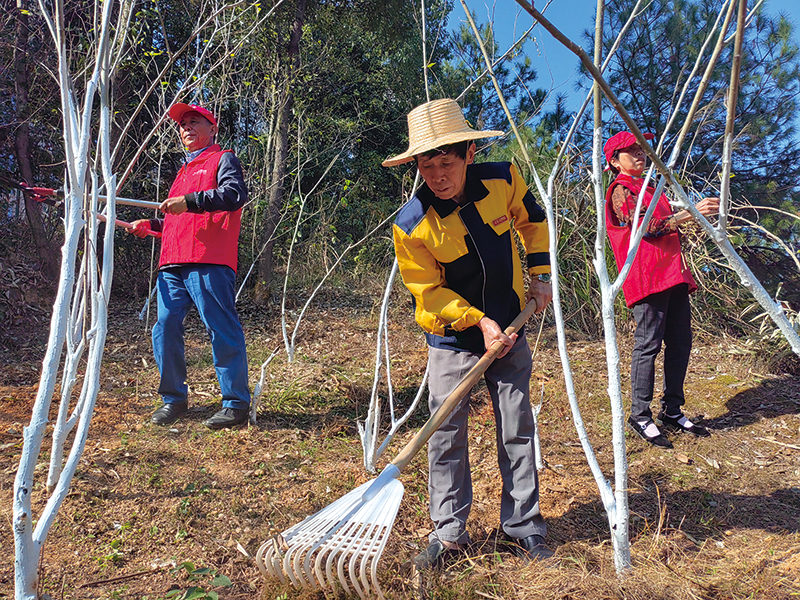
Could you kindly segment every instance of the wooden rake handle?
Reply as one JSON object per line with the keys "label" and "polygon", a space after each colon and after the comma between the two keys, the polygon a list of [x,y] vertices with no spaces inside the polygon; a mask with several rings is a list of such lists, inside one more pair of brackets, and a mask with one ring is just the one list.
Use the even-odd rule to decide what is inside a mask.
{"label": "wooden rake handle", "polygon": [[[505,345],[496,340],[445,400],[437,410],[417,433],[399,453],[391,464],[401,471],[408,465],[413,458],[423,447],[434,433],[450,415],[500,353]],[[533,298],[503,333],[510,335],[519,331],[539,306]]]}

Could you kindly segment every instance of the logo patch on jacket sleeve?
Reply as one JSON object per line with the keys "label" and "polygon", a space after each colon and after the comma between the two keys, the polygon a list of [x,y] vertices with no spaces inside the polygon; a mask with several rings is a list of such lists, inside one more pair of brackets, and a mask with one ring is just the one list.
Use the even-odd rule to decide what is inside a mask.
{"label": "logo patch on jacket sleeve", "polygon": [[497,226],[509,220],[507,215],[504,215],[492,221],[492,226],[496,227]]}

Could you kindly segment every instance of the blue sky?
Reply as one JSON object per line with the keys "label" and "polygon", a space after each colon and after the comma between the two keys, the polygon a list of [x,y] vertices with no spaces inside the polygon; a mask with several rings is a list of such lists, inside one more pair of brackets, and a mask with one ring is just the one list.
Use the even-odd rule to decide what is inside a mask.
{"label": "blue sky", "polygon": [[[534,31],[535,40],[527,44],[525,50],[538,74],[537,86],[552,89],[552,97],[559,93],[568,94],[568,109],[575,110],[584,96],[575,91],[575,84],[581,76],[578,71],[578,58],[559,43],[543,28],[537,27]],[[532,19],[514,0],[497,0],[493,3],[470,0],[466,3],[476,14],[479,22],[494,21],[496,34],[504,50],[530,26]],[[582,32],[591,27],[596,10],[596,0],[553,0],[543,14],[566,35],[583,46]],[[795,41],[800,45],[800,2],[796,0],[765,0],[764,5],[771,14],[783,13],[795,24]],[[461,5],[457,1],[449,23],[450,28],[458,27],[459,22],[466,22]],[[542,0],[536,0],[535,5],[541,11],[546,3]]]}

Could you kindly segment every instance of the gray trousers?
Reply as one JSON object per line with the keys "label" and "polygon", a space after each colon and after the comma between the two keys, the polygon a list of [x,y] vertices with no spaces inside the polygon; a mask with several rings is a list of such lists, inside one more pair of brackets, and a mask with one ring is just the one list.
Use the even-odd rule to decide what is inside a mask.
{"label": "gray trousers", "polygon": [[[532,368],[530,351],[525,337],[520,337],[506,356],[493,362],[484,375],[492,402],[496,424],[498,459],[503,484],[500,508],[501,526],[508,536],[522,538],[535,534],[545,536],[546,527],[539,510],[539,493],[534,446],[534,423],[529,397],[529,388]],[[428,441],[430,513],[436,528],[429,538],[462,543],[470,542],[465,527],[473,499],[469,459],[467,422],[470,402],[470,392]],[[429,405],[431,412],[435,411],[482,355],[466,352],[458,352],[429,347]]]}

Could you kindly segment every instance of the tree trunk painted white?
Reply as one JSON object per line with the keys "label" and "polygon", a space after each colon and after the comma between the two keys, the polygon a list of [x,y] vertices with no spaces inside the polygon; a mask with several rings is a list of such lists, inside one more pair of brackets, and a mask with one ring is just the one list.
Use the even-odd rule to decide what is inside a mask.
{"label": "tree trunk painted white", "polygon": [[538,417],[543,406],[544,390],[544,386],[542,383],[541,390],[541,398],[539,402],[532,406],[534,429],[534,448],[536,465],[537,471],[543,471],[545,467],[545,463],[542,453],[539,431],[539,422]]}
{"label": "tree trunk painted white", "polygon": [[[398,271],[398,263],[396,257],[385,288],[382,302],[376,339],[376,354],[373,384],[367,416],[364,422],[356,421],[363,449],[364,465],[367,472],[372,473],[376,471],[377,460],[383,453],[399,429],[415,411],[427,387],[428,370],[427,367],[414,399],[409,407],[401,416],[397,416],[391,381],[391,366],[388,336],[388,308],[392,290]],[[382,370],[385,370],[387,383],[387,402],[389,406],[389,431],[379,446],[382,406],[379,388]]]}
{"label": "tree trunk painted white", "polygon": [[39,387],[34,404],[30,424],[23,429],[24,441],[19,465],[14,484],[12,524],[15,542],[15,599],[20,600],[32,600],[36,598],[37,566],[41,545],[36,543],[32,534],[31,497],[34,485],[34,471],[40,451],[48,419],[48,413],[56,379],[65,336],[74,281],[74,266],[78,243],[77,229],[80,218],[80,206],[71,194],[65,200],[65,243],[62,249],[62,262],[59,286],[54,304],[47,349],[43,363]]}
{"label": "tree trunk painted white", "polygon": [[[24,442],[13,490],[12,525],[15,547],[15,599],[32,600],[36,598],[39,557],[48,533],[67,494],[84,449],[95,404],[100,388],[100,370],[108,325],[107,312],[113,276],[114,228],[108,224],[103,239],[102,263],[98,264],[99,223],[103,221],[112,224],[116,221],[117,179],[113,171],[113,156],[111,148],[111,74],[123,51],[134,3],[130,0],[99,2],[96,11],[99,17],[88,62],[92,67],[80,99],[75,89],[76,79],[70,71],[69,58],[73,50],[66,47],[65,0],[39,0],[39,7],[57,50],[65,151],[64,240],[59,281],[39,386],[29,425],[24,428]],[[39,515],[32,515],[32,499],[37,486],[34,475],[45,435],[52,398],[65,345],[60,404],[53,434],[50,465],[46,484],[47,502]],[[222,31],[217,16],[244,2],[223,5],[195,28],[195,34],[210,23],[216,24],[208,39]],[[85,372],[74,407],[69,408],[78,383],[78,365],[85,355]],[[179,95],[187,85],[199,86],[217,65],[212,65],[201,78],[181,87]],[[77,279],[75,268],[81,237],[84,250]],[[74,430],[74,436],[65,461],[64,456],[66,440]],[[267,18],[283,0],[279,1],[259,22]],[[159,77],[147,95],[160,84]],[[112,30],[116,33],[112,43],[110,35]]]}
{"label": "tree trunk painted white", "polygon": [[[605,341],[608,388],[612,418],[612,443],[614,459],[614,504],[606,509],[612,541],[616,573],[623,574],[631,569],[631,558],[629,534],[628,469],[625,435],[625,415],[622,397],[620,373],[620,357],[617,343],[614,304],[616,293],[610,284],[605,257],[605,198],[602,175],[603,171],[602,152],[603,137],[602,122],[602,97],[598,85],[593,85],[594,115],[592,154],[592,175],[597,223],[595,242],[595,257],[593,263],[601,291],[601,311]],[[594,64],[599,68],[602,60],[604,5],[601,0],[597,4],[595,30]],[[653,212],[656,202],[645,216],[645,222]],[[636,204],[641,204],[642,194]],[[634,214],[639,215],[638,205]]]}
{"label": "tree trunk painted white", "polygon": [[[630,568],[630,552],[628,539],[627,470],[624,440],[624,427],[619,376],[619,355],[616,342],[613,302],[626,276],[653,211],[653,203],[640,223],[635,223],[627,259],[615,283],[609,282],[603,249],[605,244],[604,203],[601,166],[602,130],[595,126],[593,138],[593,180],[598,215],[595,266],[601,284],[602,314],[606,339],[607,361],[613,425],[616,489],[612,499],[608,482],[602,477],[587,440],[574,393],[565,342],[563,338],[557,278],[554,274],[554,296],[553,303],[558,329],[558,342],[573,418],[608,515],[612,533],[616,570],[621,573]],[[668,168],[648,143],[603,78],[602,69],[597,67],[580,47],[569,40],[531,5],[523,0],[516,1],[555,37],[578,56],[615,109],[623,119],[662,176],[656,188],[655,197],[659,195],[665,184],[669,184],[676,198],[673,204],[688,211],[722,251],[744,285],[780,328],[796,354],[800,354],[800,338],[779,304],[773,301],[729,242],[725,232],[727,202],[724,189],[720,224],[715,228],[698,212],[672,173],[682,141],[689,128],[724,42],[734,3],[728,5],[726,18],[718,34],[718,40],[671,156]],[[671,126],[691,80],[698,70],[703,55],[715,31],[723,11],[723,6],[711,32],[703,46],[691,76],[687,81],[669,122]],[[548,221],[555,218],[552,208],[552,179],[548,184],[548,193],[544,192],[534,170],[534,175],[547,208]],[[733,146],[732,139],[726,136],[723,164],[730,166],[730,155]],[[744,28],[743,9],[741,2],[736,39],[740,41]],[[736,111],[734,102],[729,107],[728,128],[732,130],[732,111]],[[732,75],[732,88],[738,85],[738,73]],[[555,243],[554,238],[551,242],[551,263],[556,264],[552,249]],[[647,175],[648,181],[654,172],[652,167]],[[736,98],[733,89],[729,98]],[[641,194],[638,202],[641,207]]]}
{"label": "tree trunk painted white", "polygon": [[[617,572],[623,573],[631,568],[628,526],[629,514],[627,499],[627,462],[624,437],[624,416],[619,381],[619,357],[616,348],[616,332],[613,316],[613,289],[608,284],[607,270],[603,270],[606,280],[604,303],[609,303],[611,321],[607,320],[608,309],[604,311],[604,327],[611,327],[606,343],[614,345],[607,364],[610,383],[616,377],[616,393],[612,393],[615,386],[610,384],[615,473],[615,490],[604,476],[591,446],[579,407],[566,344],[565,324],[561,305],[556,233],[558,229],[554,205],[554,181],[560,169],[560,162],[592,95],[588,96],[577,114],[549,176],[546,190],[529,156],[494,75],[489,58],[466,4],[460,0],[483,53],[492,80],[511,127],[520,143],[520,147],[544,204],[549,226],[551,275],[553,294],[552,304],[557,328],[557,344],[562,365],[570,408],[577,433],[600,494],[609,523]],[[612,48],[612,54],[635,16],[641,3],[638,2]],[[596,129],[594,144],[598,151],[603,137]],[[602,178],[598,178],[600,188],[602,192]],[[611,53],[602,67],[607,66]]]}
{"label": "tree trunk painted white", "polygon": [[[373,383],[367,416],[364,422],[356,421],[362,446],[364,468],[369,473],[375,473],[378,459],[386,449],[396,433],[416,409],[427,386],[428,374],[427,366],[413,402],[403,415],[398,418],[396,414],[391,376],[391,366],[388,321],[388,310],[391,294],[399,268],[396,256],[386,284],[382,301],[376,338],[376,351]],[[420,0],[421,22],[421,42],[422,64],[426,101],[430,101],[429,74],[429,61],[427,51],[427,30],[425,0]],[[385,359],[385,370],[387,389],[387,401],[389,408],[390,429],[379,447],[382,406],[382,402],[379,391],[382,359]],[[418,171],[413,182],[411,197],[415,194],[419,184],[420,175]]]}
{"label": "tree trunk painted white", "polygon": [[[70,431],[74,428],[82,405],[78,404],[70,415],[70,399],[78,379],[77,374],[79,364],[85,350],[85,341],[83,323],[78,317],[86,311],[84,288],[84,272],[86,263],[82,262],[75,292],[76,300],[73,304],[66,333],[66,357],[62,374],[61,397],[57,419],[54,428],[47,484],[47,491],[51,493],[60,476],[62,469],[64,443]],[[81,400],[85,397],[82,391]]]}
{"label": "tree trunk painted white", "polygon": [[[51,319],[51,328],[38,391],[29,425],[24,428],[24,442],[13,494],[13,527],[15,543],[15,599],[32,600],[36,597],[38,560],[42,546],[69,487],[83,449],[99,384],[100,365],[107,327],[106,312],[113,270],[113,228],[105,235],[102,271],[98,276],[96,265],[98,178],[91,162],[92,112],[96,92],[100,92],[100,122],[95,160],[102,162],[106,192],[111,198],[106,216],[113,222],[115,215],[113,198],[116,191],[114,178],[110,176],[108,71],[109,67],[109,37],[113,3],[107,1],[103,7],[93,71],[86,87],[83,106],[79,113],[69,68],[63,21],[64,8],[62,0],[55,2],[52,15],[43,0],[38,4],[56,44],[59,57],[59,81],[61,89],[67,176],[65,183],[65,234],[59,285]],[[63,381],[65,389],[59,411],[56,454],[61,452],[68,427],[66,416],[72,388],[75,384],[75,368],[87,342],[89,347],[84,383],[78,405],[80,409],[78,427],[69,457],[59,477],[59,467],[52,468],[48,478],[48,488],[52,492],[33,529],[32,498],[35,488],[34,473],[47,425],[49,410],[67,333],[70,340]],[[91,196],[89,227],[85,233],[87,250],[82,258],[81,278],[76,287],[75,266],[79,238],[84,228],[85,201]],[[83,306],[87,306],[90,319],[87,332],[82,330]]]}
{"label": "tree trunk painted white", "polygon": [[[597,221],[594,266],[600,285],[601,297],[601,311],[605,341],[608,388],[612,418],[612,442],[615,468],[614,501],[612,505],[606,508],[613,545],[615,566],[617,573],[623,573],[631,568],[631,560],[629,534],[628,477],[628,468],[625,437],[625,416],[623,404],[620,371],[621,362],[617,339],[614,304],[619,288],[609,280],[605,249],[606,240],[605,213],[605,195],[603,187],[603,166],[602,151],[603,135],[601,127],[595,126],[593,136],[592,173]],[[649,219],[645,218],[644,229]],[[629,270],[632,257],[627,264]],[[632,252],[639,248],[638,243]],[[624,272],[619,279],[623,279]]]}
{"label": "tree trunk painted white", "polygon": [[[298,238],[300,225],[303,219],[307,199],[322,182],[327,174],[345,151],[344,147],[330,162],[311,190],[301,195],[301,203],[290,243],[281,302],[281,330],[284,348],[288,362],[293,362],[296,349],[296,338],[306,311],[327,280],[350,251],[372,238],[373,234],[393,219],[397,211],[390,215],[359,240],[349,245],[328,268],[305,302],[296,319],[290,335],[287,314],[286,302],[288,295],[288,285],[294,246]],[[253,398],[251,402],[249,418],[252,424],[256,423],[258,408],[265,388],[267,367],[280,351],[277,347],[260,366],[260,377],[254,389]],[[378,457],[388,443],[389,437],[379,450],[375,450],[375,437],[371,442],[373,450],[371,455]],[[419,392],[413,406],[401,420],[406,420],[418,402],[421,392]],[[297,179],[302,175],[302,165],[298,156]],[[299,130],[298,132],[298,147],[302,147]],[[367,464],[367,454],[365,445],[365,467]],[[245,286],[243,281],[239,291]],[[362,436],[362,446],[365,441]]]}
{"label": "tree trunk painted white", "polygon": [[[740,281],[773,320],[787,340],[794,353],[800,356],[800,336],[795,330],[780,305],[773,300],[746,264],[738,255],[722,229],[714,227],[702,216],[689,199],[686,193],[676,179],[671,169],[664,164],[660,157],[645,139],[639,128],[603,77],[583,50],[564,35],[531,5],[524,0],[515,0],[538,21],[560,42],[576,54],[602,90],[608,100],[629,128],[655,167],[666,180],[676,197],[674,204],[688,211],[715,243],[728,261],[730,267],[739,277]],[[725,152],[732,152],[732,144],[725,145]],[[729,111],[736,108],[728,106]],[[685,124],[683,129],[687,129],[689,125]],[[695,105],[699,102],[696,97]]]}

